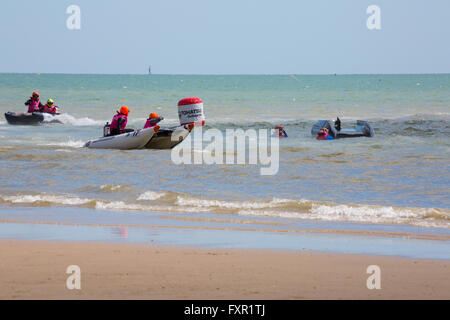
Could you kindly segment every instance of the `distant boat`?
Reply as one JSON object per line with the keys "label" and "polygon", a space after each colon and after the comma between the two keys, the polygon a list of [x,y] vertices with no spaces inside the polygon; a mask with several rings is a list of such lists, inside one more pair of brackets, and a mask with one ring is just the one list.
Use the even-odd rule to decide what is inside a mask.
{"label": "distant boat", "polygon": [[149,75],[153,74],[151,72],[151,67],[150,65],[148,71]]}

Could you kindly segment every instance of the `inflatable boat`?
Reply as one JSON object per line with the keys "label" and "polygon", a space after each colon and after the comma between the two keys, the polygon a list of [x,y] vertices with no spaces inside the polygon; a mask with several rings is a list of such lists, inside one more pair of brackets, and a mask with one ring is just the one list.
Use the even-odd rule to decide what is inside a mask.
{"label": "inflatable boat", "polygon": [[42,123],[46,119],[45,123],[46,122],[50,122],[48,123],[55,122],[59,123],[61,122],[56,119],[52,119],[56,115],[60,115],[58,114],[44,114],[39,112],[31,113],[22,113],[9,112],[5,113],[5,118],[8,123],[12,125],[38,125]]}
{"label": "inflatable boat", "polygon": [[160,128],[158,131],[152,138],[145,146],[146,149],[171,149],[182,142],[190,133],[193,127],[194,126],[190,126],[184,125],[186,126],[181,126],[170,128]]}
{"label": "inflatable boat", "polygon": [[112,136],[108,136],[93,140],[88,141],[84,146],[88,148],[99,149],[117,149],[124,150],[137,149],[141,149],[145,147],[147,143],[151,140],[154,135],[156,131],[158,131],[159,127],[152,127],[150,128],[142,129],[131,132],[121,134]]}
{"label": "inflatable boat", "polygon": [[180,126],[163,128],[158,125],[130,132],[112,136],[110,134],[110,124],[107,122],[103,129],[103,137],[95,140],[88,141],[84,146],[88,148],[107,149],[119,149],[123,150],[138,149],[171,149],[183,141],[188,136],[195,126],[203,126],[205,123],[205,118],[203,112],[203,103],[201,99],[196,97],[182,99],[178,103],[178,113],[180,122]]}
{"label": "inflatable boat", "polygon": [[324,128],[328,129],[329,133],[333,138],[337,139],[341,138],[364,137],[374,137],[374,130],[368,121],[362,120],[357,120],[356,124],[354,128],[342,129],[339,120],[339,124],[337,124],[337,120],[334,124],[332,120],[320,120],[314,124],[311,130],[311,134],[316,137],[321,129]]}

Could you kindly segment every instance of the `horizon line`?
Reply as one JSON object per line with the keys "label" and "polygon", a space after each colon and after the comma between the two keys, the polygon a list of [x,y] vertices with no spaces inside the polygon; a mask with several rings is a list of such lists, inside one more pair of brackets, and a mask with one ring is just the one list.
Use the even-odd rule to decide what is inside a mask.
{"label": "horizon line", "polygon": [[146,73],[75,73],[53,72],[0,72],[0,74],[23,75],[100,75],[135,76],[139,75],[140,76],[186,76],[293,76],[333,76],[342,75],[346,76],[359,75],[424,75],[443,75],[450,74],[450,72],[407,73],[316,73],[318,74],[310,73],[250,73],[246,74],[246,73],[239,74],[229,73],[200,73],[196,74],[192,73],[154,73],[150,74]]}

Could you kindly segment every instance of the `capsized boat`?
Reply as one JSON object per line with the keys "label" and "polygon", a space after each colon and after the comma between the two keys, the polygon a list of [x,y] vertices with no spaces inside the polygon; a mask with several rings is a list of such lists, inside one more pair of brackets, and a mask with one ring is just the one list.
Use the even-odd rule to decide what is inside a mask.
{"label": "capsized boat", "polygon": [[341,138],[364,137],[374,137],[374,130],[368,121],[362,120],[357,120],[355,127],[353,128],[344,129],[340,128],[340,120],[338,125],[334,124],[331,120],[318,120],[313,126],[311,130],[311,134],[316,137],[321,129],[324,128],[328,129],[330,135],[337,139]]}
{"label": "capsized boat", "polygon": [[46,113],[46,114],[38,112],[32,113],[23,113],[9,112],[5,112],[5,118],[8,123],[12,125],[38,125],[45,121],[47,123],[59,123],[61,122],[53,117],[60,114],[54,114]]}
{"label": "capsized boat", "polygon": [[139,149],[143,149],[146,145],[152,138],[159,128],[158,126],[154,127],[141,129],[135,131],[112,136],[106,136],[95,140],[91,140],[86,143],[85,147],[89,148],[100,149],[118,149],[122,150]]}
{"label": "capsized boat", "polygon": [[171,149],[182,142],[190,133],[195,125],[185,125],[183,126],[174,127],[168,128],[160,128],[155,134],[149,142],[145,145],[144,149]]}

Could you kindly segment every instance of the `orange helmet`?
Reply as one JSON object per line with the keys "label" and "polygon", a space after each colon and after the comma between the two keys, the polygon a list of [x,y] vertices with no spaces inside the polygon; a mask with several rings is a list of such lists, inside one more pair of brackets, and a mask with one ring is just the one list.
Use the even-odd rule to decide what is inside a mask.
{"label": "orange helmet", "polygon": [[39,93],[36,91],[32,93],[32,97],[39,98]]}
{"label": "orange helmet", "polygon": [[128,116],[129,112],[129,108],[126,106],[122,106],[120,109],[120,113],[125,115]]}
{"label": "orange helmet", "polygon": [[149,115],[149,119],[152,119],[159,118],[159,115],[156,113],[152,113]]}
{"label": "orange helmet", "polygon": [[284,128],[280,125],[278,125],[274,128],[277,129],[282,129]]}

